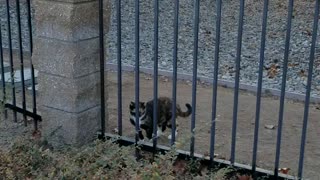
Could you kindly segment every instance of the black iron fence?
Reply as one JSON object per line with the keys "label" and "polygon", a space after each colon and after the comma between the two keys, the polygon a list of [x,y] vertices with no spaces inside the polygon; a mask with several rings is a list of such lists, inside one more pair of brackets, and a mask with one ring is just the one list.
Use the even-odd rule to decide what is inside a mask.
{"label": "black iron fence", "polygon": [[[245,0],[240,0],[239,11],[237,43],[235,62],[235,69],[233,119],[232,128],[231,157],[229,161],[224,161],[215,158],[215,129],[217,114],[217,94],[219,62],[221,61],[219,57],[220,43],[220,34],[222,14],[222,0],[216,0],[216,9],[212,9],[216,14],[216,22],[214,61],[213,88],[211,128],[210,145],[210,152],[207,161],[213,164],[216,162],[238,167],[250,169],[256,175],[263,171],[257,168],[257,161],[259,133],[259,127],[262,91],[264,62],[269,1],[264,0],[261,33],[261,39],[258,78],[256,89],[256,102],[254,136],[252,152],[252,162],[250,167],[235,162],[236,142],[239,91],[240,65],[242,54],[242,40],[245,6]],[[287,19],[284,56],[281,87],[276,149],[276,153],[273,173],[268,174],[276,178],[286,177],[279,172],[279,165],[281,145],[284,110],[286,90],[287,74],[291,32],[291,27],[293,15],[294,0],[288,0],[288,12]],[[312,38],[305,97],[305,102],[299,162],[298,171],[298,178],[302,178],[308,119],[311,87],[317,35],[319,14],[319,0],[315,0],[314,15],[312,34]],[[136,123],[135,132],[135,141],[122,136],[123,132],[122,103],[122,54],[121,27],[122,17],[121,0],[116,0],[116,4],[117,44],[117,64],[118,96],[118,128],[119,142],[126,144],[138,144],[140,128],[138,120]],[[168,147],[157,145],[157,138],[155,138],[157,130],[156,126],[158,109],[158,62],[159,20],[159,0],[154,0],[153,9],[154,7],[153,56],[153,76],[153,98],[154,102],[153,119],[153,141],[152,145],[145,143],[146,148],[155,152],[155,150],[166,150]],[[173,49],[172,92],[172,97],[173,101],[172,112],[172,134],[171,145],[175,144],[175,128],[177,85],[177,62],[178,40],[179,18],[179,0],[174,0],[173,41]],[[196,108],[197,86],[198,44],[200,0],[194,0],[194,8],[193,31],[194,35],[193,50],[192,106]],[[135,26],[135,52],[134,50],[135,58],[135,104],[138,105],[140,99],[139,95],[140,89],[140,33],[139,29],[140,25],[140,0],[135,0]],[[100,33],[101,89],[102,94],[101,101],[102,106],[101,127],[101,138],[105,138],[105,127],[104,74],[104,54],[102,8],[103,0],[99,0],[100,8]],[[190,141],[190,152],[179,151],[181,156],[183,154],[192,158],[199,156],[195,154],[195,146],[194,129],[196,126],[196,111],[193,107],[192,111],[190,132],[192,135]],[[136,108],[136,119],[139,119],[139,108]]]}
{"label": "black iron fence", "polygon": [[[34,122],[35,129],[37,129],[37,121],[41,120],[41,116],[37,113],[36,98],[36,89],[35,70],[31,59],[33,47],[32,38],[32,20],[31,4],[30,0],[22,1],[18,0],[14,1],[5,0],[0,2],[2,13],[1,11],[0,32],[0,52],[1,74],[2,98],[1,102],[5,108],[4,112],[7,119],[8,115],[8,109],[13,110],[13,118],[16,123],[17,121],[17,113],[22,113],[24,124],[27,125],[27,117],[31,117]],[[30,102],[31,109],[27,109],[27,95],[26,88],[31,89]],[[27,80],[25,77],[26,73],[30,78],[30,83],[26,84]],[[29,66],[29,70],[25,69]],[[6,36],[6,39],[2,38]],[[20,74],[15,74],[20,72]],[[23,19],[23,22],[20,20]]]}
{"label": "black iron fence", "polygon": [[[26,0],[27,26],[22,26],[21,19],[21,14],[20,1],[16,0],[14,7],[10,6],[11,1],[6,0],[4,6],[6,18],[5,21],[0,21],[0,27],[6,26],[6,41],[7,45],[3,46],[4,39],[2,38],[4,33],[3,28],[0,28],[0,54],[1,72],[2,102],[6,108],[11,109],[13,113],[14,120],[17,121],[17,113],[22,113],[24,118],[24,123],[27,124],[27,116],[32,117],[37,129],[37,121],[42,119],[37,113],[36,102],[35,71],[31,60],[32,50],[32,29],[30,0]],[[258,142],[259,138],[259,128],[264,66],[269,0],[264,0],[262,16],[260,51],[258,77],[256,89],[256,102],[254,135],[251,166],[247,166],[236,162],[235,154],[236,152],[236,140],[238,116],[238,107],[242,50],[242,39],[244,20],[245,4],[245,0],[239,0],[239,12],[236,53],[235,60],[234,97],[233,105],[232,134],[230,153],[230,160],[228,161],[215,158],[215,150],[217,107],[217,98],[218,76],[220,57],[220,33],[222,17],[222,0],[216,0],[215,5],[216,9],[212,9],[215,13],[215,36],[213,72],[212,106],[211,119],[210,143],[209,158],[204,159],[210,164],[219,163],[249,169],[256,175],[266,172],[257,167]],[[267,172],[275,178],[286,177],[282,174],[279,174],[279,165],[281,146],[283,119],[284,114],[288,65],[289,52],[290,48],[291,29],[294,7],[294,0],[288,0],[288,13],[287,18],[284,56],[280,96],[280,102],[277,135],[276,152],[273,172]],[[310,99],[318,27],[319,11],[319,0],[315,0],[314,13],[313,28],[311,32],[312,38],[309,58],[308,71],[305,96],[303,121],[299,161],[297,174],[298,178],[302,178],[303,172],[306,139]],[[144,143],[145,148],[154,152],[160,150],[168,150],[169,147],[159,145],[155,137],[157,130],[157,117],[158,85],[159,28],[159,0],[154,0],[153,9],[154,7],[153,50],[153,97],[155,106],[153,110],[153,140],[152,144]],[[121,8],[121,0],[116,0],[117,48],[118,112],[117,122],[118,128],[119,142],[126,144],[138,144],[140,128],[138,120],[135,129],[136,132],[134,140],[122,136],[123,134],[122,101],[122,62],[121,19],[122,15]],[[174,0],[174,6],[173,33],[173,51],[168,53],[172,53],[172,98],[173,102],[172,109],[172,136],[170,144],[173,145],[176,141],[175,132],[176,124],[175,119],[176,115],[178,56],[179,8],[179,0]],[[197,107],[198,52],[200,4],[201,0],[194,0],[193,36],[192,89],[192,107]],[[101,82],[101,127],[100,138],[105,138],[105,79],[104,75],[105,67],[105,51],[103,21],[103,0],[99,0],[100,58]],[[135,27],[135,104],[139,105],[140,97],[140,33],[139,29],[140,25],[140,11],[139,0],[135,0]],[[189,151],[178,151],[181,156],[187,156],[192,158],[201,156],[195,153],[195,143],[194,130],[196,126],[196,108],[192,108],[190,132],[191,134]],[[24,70],[27,59],[31,70],[31,96],[30,101],[33,110],[27,110],[27,102],[26,98]],[[21,104],[17,102],[17,84],[14,78],[15,76],[15,71],[20,69],[21,87]],[[13,48],[12,41],[12,28],[16,28],[17,49]],[[27,49],[25,48],[22,33],[24,27],[27,31]],[[14,66],[14,51],[18,54],[19,66]],[[7,52],[9,67],[5,66],[4,52]],[[136,119],[139,119],[139,108],[136,108]],[[12,11],[17,14],[14,20],[11,16]],[[10,74],[6,82],[6,70]],[[13,20],[16,26],[12,27]],[[25,58],[27,53],[29,58]],[[7,116],[7,109],[5,113]]]}

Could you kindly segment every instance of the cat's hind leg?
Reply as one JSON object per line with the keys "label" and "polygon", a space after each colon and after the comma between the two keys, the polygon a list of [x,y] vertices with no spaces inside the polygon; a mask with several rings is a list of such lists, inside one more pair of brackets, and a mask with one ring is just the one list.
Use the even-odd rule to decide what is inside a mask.
{"label": "cat's hind leg", "polygon": [[166,129],[166,125],[165,124],[161,124],[163,125],[158,126],[157,133],[157,137],[160,137],[162,134],[163,136],[163,134]]}
{"label": "cat's hind leg", "polygon": [[[175,136],[176,137],[177,137],[179,129],[179,125],[176,120]],[[170,135],[168,135],[168,139],[171,140],[172,138],[172,132],[171,130]],[[172,129],[172,124],[170,124],[172,123],[168,124],[168,127]]]}

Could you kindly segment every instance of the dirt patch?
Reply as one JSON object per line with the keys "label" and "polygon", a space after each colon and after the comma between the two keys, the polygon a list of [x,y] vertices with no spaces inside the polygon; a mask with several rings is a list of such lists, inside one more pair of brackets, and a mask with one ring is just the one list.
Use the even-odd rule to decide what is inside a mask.
{"label": "dirt patch", "polygon": [[[298,164],[304,106],[303,103],[299,103],[290,101],[286,101],[283,125],[281,150],[280,161],[280,167],[285,168],[290,168],[289,174],[293,175],[297,175]],[[261,112],[259,135],[257,163],[259,167],[270,170],[274,169],[279,108],[279,100],[274,98],[266,97],[262,97]],[[240,92],[239,98],[238,121],[236,141],[236,161],[240,163],[251,164],[255,121],[256,99],[255,95],[245,92]],[[215,151],[221,158],[230,159],[231,140],[233,113],[233,90],[219,87],[218,92],[217,112],[218,118],[215,131],[216,137]],[[212,107],[212,87],[204,84],[199,84],[197,90],[196,127],[200,130],[196,132],[195,143],[195,153],[208,154],[210,147],[210,126]],[[320,125],[318,119],[320,112],[315,106],[311,106],[310,109],[305,158],[304,174],[306,178],[320,178],[316,170],[320,168],[319,153],[320,144],[318,140],[320,133],[317,129]],[[128,114],[129,102],[134,100],[135,94],[133,73],[123,73],[123,80],[122,84],[123,94],[123,111],[122,115],[123,119],[123,135],[134,138],[134,127],[130,124]],[[111,132],[117,127],[118,108],[117,107],[117,77],[115,72],[108,72],[107,90],[109,94],[108,105],[109,116],[108,131]],[[153,84],[152,77],[141,73],[140,78],[140,100],[145,101],[150,100],[153,96]],[[185,103],[191,103],[192,87],[191,82],[179,82],[177,88],[177,101],[183,108]],[[159,96],[172,96],[172,83],[169,78],[159,77]],[[186,137],[190,132],[191,118],[179,119],[181,131],[177,138]],[[169,145],[169,141],[165,135],[159,139],[159,144],[165,145]],[[183,149],[188,150],[190,146],[188,143]],[[166,136],[171,132],[167,131]]]}
{"label": "dirt patch", "polygon": [[[280,160],[280,167],[285,168],[290,168],[289,175],[297,175],[299,154],[303,116],[304,104],[290,101],[286,101],[283,129]],[[274,98],[267,97],[263,97],[261,107],[261,117],[259,133],[258,152],[257,162],[258,166],[272,171],[274,167],[277,131],[277,127],[279,106],[279,100]],[[256,99],[255,95],[245,92],[240,92],[239,99],[239,103],[236,150],[235,158],[237,162],[245,164],[251,164],[254,132],[255,109]],[[217,113],[218,117],[215,130],[216,136],[215,152],[222,158],[229,159],[230,155],[233,112],[233,89],[218,87],[218,96]],[[196,124],[197,130],[195,140],[195,153],[208,154],[210,147],[210,126],[212,106],[212,87],[204,84],[198,84],[197,91]],[[320,135],[318,117],[320,117],[320,111],[315,106],[311,105],[310,109],[304,166],[304,176],[307,178],[316,179],[320,178],[317,171],[320,167],[320,154],[318,150],[320,147],[320,143],[318,139]],[[7,148],[16,137],[23,136],[31,136],[33,128],[31,121],[26,129],[23,124],[21,115],[18,114],[19,124],[13,123],[12,116],[12,112],[9,111],[9,119],[0,121],[0,148]],[[116,72],[108,72],[106,79],[106,89],[109,98],[107,104],[109,117],[107,126],[107,131],[111,133],[117,126],[118,119],[117,96],[117,79]],[[134,100],[134,73],[123,73],[123,81],[122,85],[123,93],[123,135],[129,137],[134,137],[134,127],[129,123],[128,112],[129,102]],[[177,102],[184,108],[184,103],[191,103],[192,83],[187,81],[179,81],[177,88]],[[141,101],[146,101],[153,98],[153,84],[152,77],[141,73],[140,78],[140,97]],[[163,77],[159,77],[159,95],[172,97],[172,83],[170,79]],[[180,140],[188,136],[190,132],[191,117],[186,118],[179,118],[181,129],[177,138]],[[165,145],[169,145],[169,140],[164,136],[159,139],[159,144]],[[28,107],[31,107],[31,94],[28,90],[27,97],[27,101]],[[17,92],[17,104],[21,104],[19,95],[22,93]],[[182,149],[189,150],[191,144],[187,143]],[[166,131],[166,135],[169,135],[170,131]]]}

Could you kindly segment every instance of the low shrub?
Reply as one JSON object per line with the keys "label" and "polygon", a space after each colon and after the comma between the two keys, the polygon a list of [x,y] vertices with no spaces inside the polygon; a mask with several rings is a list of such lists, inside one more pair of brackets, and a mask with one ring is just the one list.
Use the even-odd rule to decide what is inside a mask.
{"label": "low shrub", "polygon": [[165,179],[171,180],[176,179],[226,179],[226,174],[219,175],[206,171],[201,174],[200,171],[202,171],[200,163],[178,160],[174,150],[164,154],[159,154],[153,159],[151,154],[145,154],[145,158],[137,161],[134,155],[136,147],[132,146],[123,147],[108,140],[104,142],[98,140],[88,145],[78,148],[68,148],[61,150],[52,150],[31,140],[24,139],[16,141],[9,151],[0,151],[0,179],[126,179],[147,180],[152,179],[156,180]]}

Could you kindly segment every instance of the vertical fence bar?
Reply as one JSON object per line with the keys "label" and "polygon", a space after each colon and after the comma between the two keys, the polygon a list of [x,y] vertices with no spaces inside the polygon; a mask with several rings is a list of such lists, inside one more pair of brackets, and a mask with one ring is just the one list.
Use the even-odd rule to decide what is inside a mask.
{"label": "vertical fence bar", "polygon": [[192,138],[191,136],[190,150],[190,154],[192,158],[194,155],[194,151],[195,135],[194,131],[195,127],[196,107],[196,100],[197,80],[197,70],[198,50],[198,41],[199,21],[199,16],[200,0],[195,0],[194,7],[194,40],[193,59],[193,74],[192,93],[192,111],[191,128],[191,132]]}
{"label": "vertical fence bar", "polygon": [[[10,77],[11,81],[12,97],[12,105],[15,106],[16,106],[16,98],[15,89],[14,72],[13,58],[12,49],[11,31],[10,8],[9,1],[9,0],[6,0],[6,6],[7,20],[7,24],[8,42],[9,50],[10,68],[10,72],[11,76]],[[14,122],[17,122],[17,112],[13,110],[13,114]]]}
{"label": "vertical fence bar", "polygon": [[[2,96],[3,105],[7,104],[6,103],[6,88],[5,83],[4,68],[3,50],[2,43],[2,37],[1,22],[0,23],[0,56],[1,70],[1,74],[2,88],[3,98]],[[5,117],[7,117],[7,111],[5,108],[4,111]]]}
{"label": "vertical fence bar", "polygon": [[294,1],[295,0],[289,0],[288,14],[287,21],[287,28],[286,35],[285,48],[284,57],[283,68],[282,81],[281,92],[280,101],[279,114],[278,127],[277,138],[276,151],[275,162],[274,173],[276,179],[278,176],[279,161],[280,157],[281,140],[282,132],[282,128],[284,112],[284,104],[286,88],[287,74],[288,64],[289,50],[290,46],[291,26]]}
{"label": "vertical fence bar", "polygon": [[244,0],[240,0],[240,8],[239,17],[238,36],[237,45],[236,64],[236,70],[235,81],[234,100],[233,115],[232,134],[231,152],[231,156],[230,160],[232,164],[234,163],[235,155],[236,135],[237,123],[238,105],[239,87],[240,69],[241,55],[242,41],[243,27],[244,7]]}
{"label": "vertical fence bar", "polygon": [[307,85],[306,90],[306,94],[304,112],[303,124],[301,140],[300,152],[299,161],[298,174],[298,178],[301,179],[302,178],[303,168],[304,155],[305,147],[306,136],[308,119],[309,111],[309,107],[310,97],[312,78],[315,52],[315,48],[316,44],[318,27],[319,15],[319,0],[316,0],[315,8],[314,21],[313,28],[312,41],[310,53],[310,57],[308,75]]}
{"label": "vertical fence bar", "polygon": [[24,68],[23,51],[22,43],[21,30],[21,25],[20,8],[20,1],[18,0],[16,0],[16,7],[17,19],[18,37],[19,50],[20,62],[21,81],[22,95],[22,101],[23,113],[24,125],[27,126],[26,109],[26,103],[25,90],[24,73]]}
{"label": "vertical fence bar", "polygon": [[[32,93],[32,105],[33,113],[36,114],[37,114],[36,101],[35,81],[35,79],[34,68],[32,60],[33,46],[32,29],[31,12],[31,4],[30,0],[27,0],[27,14],[28,22],[29,40],[29,45],[30,57],[29,55],[30,61],[31,75]],[[36,131],[38,129],[38,125],[37,124],[38,120],[36,119],[34,119],[34,127]]]}
{"label": "vertical fence bar", "polygon": [[26,0],[27,4],[27,18],[28,20],[27,24],[28,22],[29,38],[29,43],[30,47],[29,45],[30,52],[32,55],[33,49],[33,43],[32,28],[32,21],[31,17],[32,19],[31,10],[31,2],[30,0]]}
{"label": "vertical fence bar", "polygon": [[252,170],[254,173],[256,169],[256,165],[257,149],[258,143],[259,129],[260,115],[261,97],[262,89],[263,71],[265,50],[266,32],[267,22],[268,8],[268,4],[269,0],[264,0],[264,4],[262,21],[262,26],[260,50],[260,60],[259,65],[258,84],[257,89],[256,106],[255,121],[254,138],[252,160]]}
{"label": "vertical fence bar", "polygon": [[101,139],[105,139],[105,94],[104,71],[105,67],[104,60],[104,33],[103,14],[103,0],[99,0],[99,41],[100,59],[100,72],[101,98]]}
{"label": "vertical fence bar", "polygon": [[173,80],[172,99],[173,102],[172,107],[172,125],[171,140],[171,144],[172,146],[175,142],[176,120],[176,103],[177,85],[177,62],[178,44],[178,36],[179,12],[179,0],[175,0],[174,9],[174,24],[173,22],[174,30],[174,37],[173,56]]}
{"label": "vertical fence bar", "polygon": [[212,115],[211,130],[210,149],[210,164],[213,165],[214,154],[215,136],[216,113],[217,111],[217,95],[218,79],[219,59],[220,42],[220,38],[221,14],[222,0],[217,0],[216,3],[216,12],[217,10],[216,19],[216,41],[215,45],[214,64],[214,69],[213,88],[212,107]]}
{"label": "vertical fence bar", "polygon": [[117,14],[117,50],[118,54],[117,58],[118,64],[117,76],[118,80],[118,133],[121,137],[122,133],[122,65],[121,58],[122,60],[121,41],[121,0],[117,0],[116,6]]}
{"label": "vertical fence bar", "polygon": [[217,13],[216,20],[216,39],[214,57],[214,71],[213,78],[212,107],[212,113],[211,128],[210,135],[211,133],[210,144],[210,164],[213,165],[214,153],[215,138],[216,132],[215,133],[216,127],[217,107],[217,101],[218,79],[219,61],[220,41],[221,12],[222,0],[217,0],[216,3],[216,8]]}
{"label": "vertical fence bar", "polygon": [[[139,44],[140,46],[139,39],[139,0],[135,0],[135,106],[136,110],[135,115],[136,123],[135,121],[136,128],[135,126],[136,131],[135,140],[136,146],[139,140],[140,127],[139,118],[140,113],[139,112],[139,91],[140,89],[139,84],[140,82],[139,77],[140,79],[139,72],[139,49],[140,49]],[[136,150],[136,154],[137,158],[139,156],[139,152],[137,148]]]}
{"label": "vertical fence bar", "polygon": [[153,104],[154,102],[153,111],[153,150],[154,148],[153,154],[155,154],[156,147],[157,143],[157,132],[158,112],[158,27],[159,21],[158,23],[159,17],[159,2],[158,0],[154,0],[154,75],[153,79],[154,87],[153,86],[154,90],[153,94],[154,96]]}

